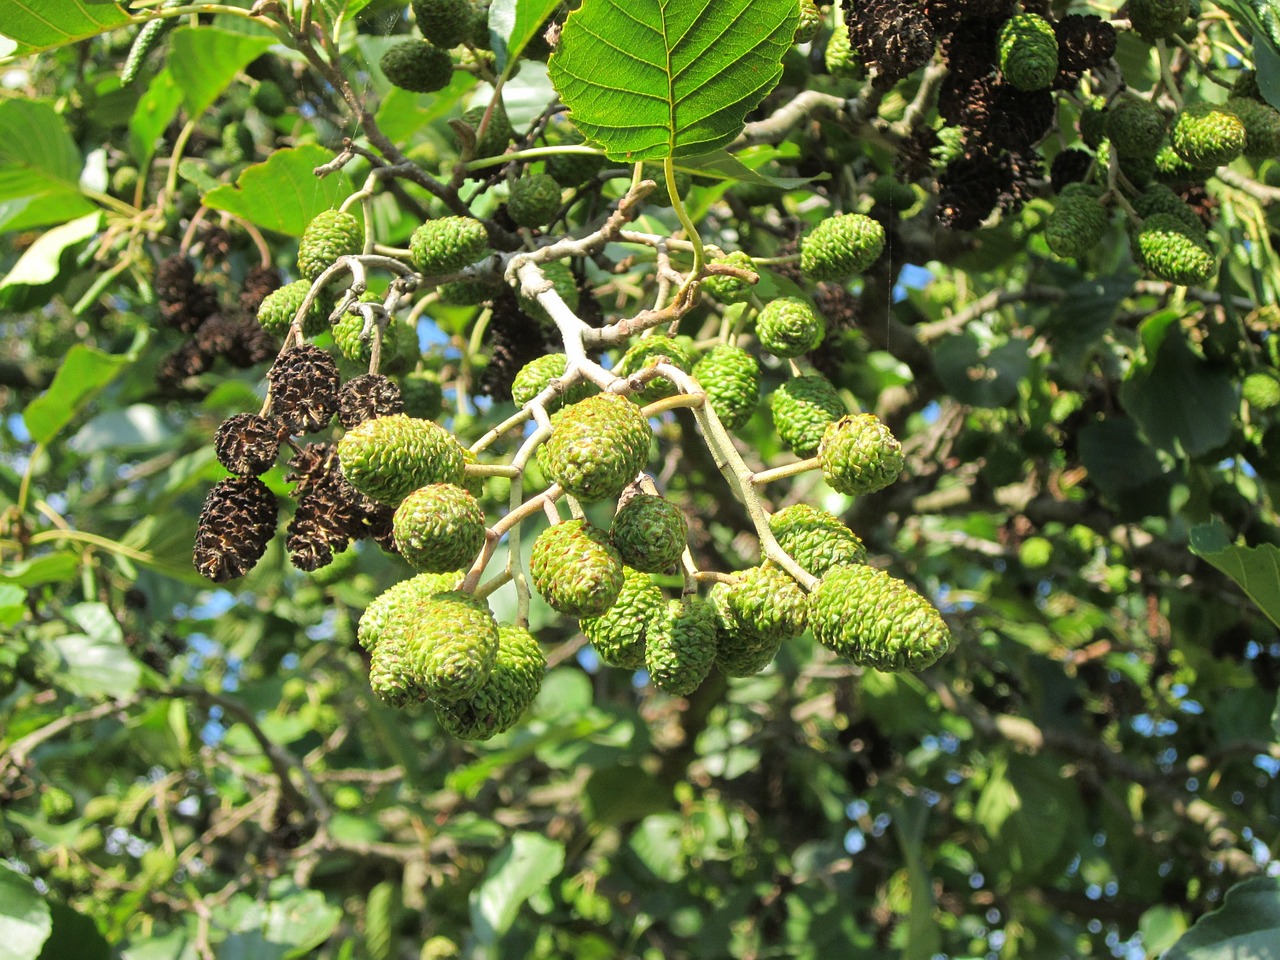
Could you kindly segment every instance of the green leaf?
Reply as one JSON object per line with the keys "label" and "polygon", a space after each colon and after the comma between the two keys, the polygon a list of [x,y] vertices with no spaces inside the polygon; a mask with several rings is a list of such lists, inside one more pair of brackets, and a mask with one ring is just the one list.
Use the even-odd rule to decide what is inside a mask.
{"label": "green leaf", "polygon": [[563,844],[530,832],[516,832],[511,841],[491,864],[485,880],[472,892],[470,899],[471,918],[476,937],[484,944],[493,945],[510,929],[521,906],[559,873],[563,867],[565,852]]}
{"label": "green leaf", "polygon": [[1105,494],[1114,497],[1127,490],[1134,489],[1160,477],[1163,468],[1155,452],[1141,437],[1135,423],[1127,417],[1113,417],[1090,423],[1080,430],[1079,447],[1081,461],[1088,471],[1090,480]]}
{"label": "green leaf", "polygon": [[130,653],[123,643],[91,638],[83,634],[71,634],[54,639],[49,645],[61,662],[53,676],[56,684],[74,694],[85,697],[104,696],[126,697],[137,690],[141,676],[141,665]]}
{"label": "green leaf", "polygon": [[652,813],[669,809],[672,805],[671,791],[660,785],[653,776],[637,766],[620,764],[593,771],[586,785],[584,793],[585,809],[591,822],[600,825],[618,825],[640,819]]}
{"label": "green leaf", "polygon": [[97,231],[101,221],[101,213],[96,211],[49,230],[45,233],[28,248],[0,284],[0,293],[14,286],[37,286],[51,282],[58,276],[62,255],[69,248],[93,236]]}
{"label": "green leaf", "polygon": [[678,882],[686,873],[682,852],[684,820],[681,815],[673,813],[663,813],[649,816],[636,828],[629,841],[629,847],[647,869],[658,879],[668,884]]}
{"label": "green leaf", "polygon": [[61,116],[47,102],[10,98],[0,103],[0,229],[12,231],[66,221],[93,211],[95,206],[81,194],[79,185],[82,157]]}
{"label": "green leaf", "polygon": [[165,68],[152,79],[145,92],[138,100],[129,122],[132,149],[141,162],[151,158],[165,130],[177,114],[183,99],[182,91],[169,69]]}
{"label": "green leaf", "polygon": [[200,117],[230,84],[241,70],[268,49],[273,42],[271,38],[246,35],[209,26],[179,28],[171,35],[167,68],[182,93],[183,100],[191,117]]}
{"label": "green leaf", "polygon": [[1271,543],[1253,547],[1236,546],[1231,544],[1224,526],[1219,521],[1194,527],[1190,532],[1189,542],[1190,550],[1236,582],[1262,612],[1276,624],[1280,626],[1280,549]]}
{"label": "green leaf", "polygon": [[0,583],[0,626],[12,626],[24,618],[26,610],[26,591],[16,585],[5,583]]}
{"label": "green leaf", "polygon": [[69,553],[53,553],[0,567],[0,583],[8,583],[20,587],[29,587],[45,583],[67,581],[75,577],[79,569],[80,561],[78,555]]}
{"label": "green leaf", "polygon": [[77,344],[72,346],[47,391],[29,403],[23,412],[23,420],[34,442],[46,444],[91,401],[98,392],[118,376],[125,366],[132,362],[132,356],[108,354],[93,347]]}
{"label": "green leaf", "polygon": [[354,190],[349,179],[342,171],[320,179],[313,174],[314,168],[334,159],[331,152],[315,144],[308,144],[297,148],[276,150],[267,161],[245,168],[234,185],[225,185],[206,195],[203,200],[207,206],[239,215],[261,227],[291,236],[300,236],[309,222],[320,212],[334,207]]}
{"label": "green leaf", "polygon": [[585,0],[581,7],[569,15],[548,66],[552,83],[570,111],[570,118],[591,144],[603,147],[610,159],[629,162],[708,154],[729,143],[742,131],[744,118],[777,83],[782,73],[781,59],[793,41],[799,9],[793,0],[631,0]]}
{"label": "green leaf", "polygon": [[0,52],[4,57],[24,55],[63,46],[92,37],[132,22],[132,18],[112,0],[0,0],[0,34],[15,42],[16,46]]}
{"label": "green leaf", "polygon": [[[762,173],[746,165],[739,157],[724,150],[718,150],[705,155],[687,159],[676,167],[698,175],[739,182],[775,187],[787,190],[794,189],[815,181],[829,179],[829,174],[824,172],[812,178],[796,177],[778,177]],[[766,154],[758,162],[764,164],[769,158]]]}
{"label": "green leaf", "polygon": [[1158,905],[1145,910],[1139,921],[1139,929],[1142,935],[1142,942],[1148,954],[1157,955],[1171,946],[1179,936],[1187,930],[1187,923],[1184,913],[1178,908],[1165,905]]}
{"label": "green leaf", "polygon": [[1221,908],[1201,917],[1185,935],[1163,956],[1162,960],[1275,960],[1275,948],[1280,939],[1280,878],[1261,877],[1247,880],[1232,887],[1227,893]]}
{"label": "green leaf", "polygon": [[48,903],[40,896],[29,878],[0,861],[0,960],[35,960],[53,928]]}
{"label": "green leaf", "polygon": [[942,946],[941,930],[933,918],[934,905],[930,875],[922,855],[925,827],[930,809],[919,797],[907,799],[896,808],[893,821],[900,849],[907,864],[910,893],[910,906],[907,921],[908,942],[902,954],[903,960],[928,960],[939,952]]}
{"label": "green leaf", "polygon": [[559,0],[494,0],[489,9],[488,23],[498,70],[506,74],[508,64],[514,62],[542,25],[559,5]]}
{"label": "green leaf", "polygon": [[52,931],[39,956],[39,960],[110,960],[111,948],[91,918],[64,904],[54,902],[51,906]]}

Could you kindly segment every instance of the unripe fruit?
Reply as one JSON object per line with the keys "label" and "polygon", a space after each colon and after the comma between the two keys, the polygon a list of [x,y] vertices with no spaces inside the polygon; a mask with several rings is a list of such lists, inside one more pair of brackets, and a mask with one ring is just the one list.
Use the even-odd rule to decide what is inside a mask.
{"label": "unripe fruit", "polygon": [[453,74],[453,60],[446,50],[423,41],[408,40],[397,43],[388,48],[381,57],[380,66],[388,81],[397,87],[414,93],[432,93],[443,89],[450,84]]}
{"label": "unripe fruit", "polygon": [[843,22],[838,21],[824,51],[824,65],[831,76],[839,78],[856,78],[861,72],[861,62],[857,52],[852,47],[849,30]]}
{"label": "unripe fruit", "polygon": [[626,564],[642,572],[659,573],[671,569],[679,560],[687,542],[687,522],[679,507],[661,496],[639,493],[627,500],[615,514],[610,533],[611,539]]}
{"label": "unripe fruit", "polygon": [[1045,220],[1044,229],[1046,243],[1055,255],[1064,258],[1082,256],[1096,246],[1105,234],[1109,221],[1108,211],[1088,189],[1070,192],[1064,190],[1055,203],[1052,211]]}
{"label": "unripe fruit", "polygon": [[435,483],[462,484],[464,465],[463,449],[451,433],[433,422],[397,414],[365,421],[346,433],[338,443],[339,462],[344,476],[360,492],[381,503],[396,505],[415,489]]}
{"label": "unripe fruit", "polygon": [[1025,91],[1043,90],[1051,85],[1058,69],[1058,44],[1053,26],[1043,18],[1035,14],[1026,13],[1013,16],[1001,26],[997,40],[998,62],[1005,79],[1017,89]]}
{"label": "unripe fruit", "polygon": [[846,214],[823,219],[803,240],[801,246],[801,270],[811,280],[820,281],[843,282],[864,272],[882,253],[886,237],[883,227],[876,221],[862,214]]}
{"label": "unripe fruit", "polygon": [[815,38],[823,23],[822,13],[812,0],[799,0],[799,17],[793,40],[794,43],[806,43],[811,41]]}
{"label": "unripe fruit", "polygon": [[744,350],[725,344],[719,344],[706,353],[694,366],[693,376],[703,388],[711,408],[727,430],[738,430],[749,421],[759,401],[760,368],[755,358]]}
{"label": "unripe fruit", "polygon": [[341,256],[358,254],[362,252],[364,243],[364,230],[358,218],[353,214],[337,210],[326,210],[316,215],[305,229],[299,243],[298,256],[299,273],[307,280],[315,280]]}
{"label": "unripe fruit", "polygon": [[1144,158],[1153,157],[1159,149],[1165,135],[1166,123],[1164,114],[1153,104],[1148,101],[1132,97],[1124,97],[1113,104],[1106,114],[1106,132],[1113,148],[1121,157]]}
{"label": "unripe fruit", "polygon": [[469,0],[412,0],[412,7],[418,28],[424,38],[436,46],[447,50],[459,45],[472,33],[474,19],[474,12]]}
{"label": "unripe fruit", "polygon": [[1244,126],[1246,133],[1245,155],[1251,159],[1258,160],[1274,157],[1280,153],[1280,112],[1270,105],[1253,99],[1232,96],[1226,103],[1224,108],[1234,114]]}
{"label": "unripe fruit", "polygon": [[462,740],[485,740],[514,726],[536,698],[541,688],[546,668],[546,658],[536,640],[526,629],[516,626],[500,626],[498,646],[492,670],[476,692],[469,696],[450,703],[439,703],[435,709],[441,726],[451,735]]}
{"label": "unripe fruit", "polygon": [[1201,231],[1194,231],[1171,214],[1154,214],[1142,222],[1133,241],[1136,257],[1140,259],[1143,265],[1159,278],[1171,283],[1182,285],[1206,283],[1217,270],[1217,259]]}
{"label": "unripe fruit", "polygon": [[756,322],[756,332],[762,347],[773,355],[783,359],[795,358],[816,349],[825,336],[825,322],[807,301],[796,297],[783,297],[771,301],[760,313]]}
{"label": "unripe fruit", "polygon": [[427,276],[437,276],[455,272],[482,258],[488,251],[488,235],[482,223],[469,217],[452,216],[428,221],[417,228],[411,237],[409,246],[412,260],[416,268]]}
{"label": "unripe fruit", "polygon": [[553,525],[542,532],[535,540],[531,550],[530,573],[534,587],[546,602],[558,612],[581,617],[594,617],[605,613],[614,603],[623,585],[623,561],[605,533],[584,520],[575,519]]}
{"label": "unripe fruit", "polygon": [[839,394],[827,379],[818,375],[792,377],[770,395],[769,402],[775,428],[779,436],[798,457],[807,458],[815,455],[827,425],[846,415],[845,405]]}
{"label": "unripe fruit", "polygon": [[1129,0],[1129,14],[1134,31],[1145,40],[1149,42],[1170,37],[1185,23],[1190,15],[1190,0]]}
{"label": "unripe fruit", "polygon": [[1252,407],[1261,411],[1271,410],[1280,405],[1280,379],[1272,371],[1258,371],[1247,375],[1242,384],[1242,397]]}
{"label": "unripe fruit", "polygon": [[[484,158],[497,156],[503,153],[516,135],[504,107],[501,103],[494,108],[488,124],[476,144],[476,158]],[[461,119],[474,130],[478,130],[488,107],[481,105],[469,109],[463,113]]]}
{"label": "unripe fruit", "polygon": [[[267,331],[281,338],[287,334],[289,327],[311,288],[311,281],[299,280],[270,292],[262,301],[257,312],[258,323]],[[304,336],[316,336],[327,328],[329,311],[322,298],[317,296],[303,317],[302,327]]]}
{"label": "unripe fruit", "polygon": [[583,618],[580,623],[581,629],[605,664],[622,669],[637,670],[645,667],[645,651],[649,629],[663,610],[665,600],[661,590],[648,575],[624,566],[623,583],[614,603],[600,616]]}
{"label": "unripe fruit", "polygon": [[545,226],[559,210],[561,203],[561,188],[554,178],[546,174],[530,174],[516,180],[511,184],[507,207],[512,220],[519,226],[534,228]]}
{"label": "unripe fruit", "polygon": [[[693,351],[682,340],[661,334],[653,334],[635,341],[619,361],[615,370],[619,376],[628,377],[640,372],[647,366],[663,358],[682,371],[691,372],[695,363]],[[642,390],[630,395],[634,401],[643,406],[676,394],[678,388],[668,378],[659,376],[649,381]]]}
{"label": "unripe fruit", "polygon": [[498,626],[487,604],[468,593],[451,591],[434,595],[421,604],[418,618],[406,629],[404,645],[408,676],[432,700],[450,702],[476,695],[494,666],[498,643]]}
{"label": "unripe fruit", "polygon": [[[701,289],[717,301],[727,304],[745,301],[751,297],[752,284],[745,280],[726,274],[710,274],[701,281]],[[709,263],[728,265],[755,273],[756,269],[750,256],[743,251],[734,251],[722,257],[712,259]]]}
{"label": "unripe fruit", "polygon": [[851,496],[873,493],[890,485],[897,479],[905,463],[900,444],[885,425],[872,414],[848,415],[827,427],[819,447],[818,456],[825,480],[833,489]]}
{"label": "unripe fruit", "polygon": [[461,584],[462,576],[457,573],[434,574],[424,573],[394,584],[372,601],[361,616],[357,629],[357,641],[362,648],[371,652],[389,636],[402,634],[409,624],[416,618],[419,605],[438,593],[457,589]]}
{"label": "unripe fruit", "polygon": [[443,403],[443,391],[438,375],[424,371],[409,374],[401,379],[401,388],[404,413],[417,419],[432,420],[440,415]]}
{"label": "unripe fruit", "polygon": [[570,494],[584,501],[590,502],[617,497],[644,467],[648,460],[651,436],[648,423],[635,405],[625,398],[615,394],[597,394],[556,412],[552,420],[553,432],[540,451],[540,461],[549,476]]}
{"label": "unripe fruit", "polygon": [[936,609],[910,586],[882,571],[866,565],[840,565],[828,570],[809,597],[809,621],[816,639],[839,655],[857,664],[881,670],[921,670],[935,662],[953,644],[950,632]]}
{"label": "unripe fruit", "polygon": [[[523,406],[531,401],[548,386],[552,380],[563,376],[567,368],[567,357],[561,353],[553,353],[536,358],[527,364],[516,374],[511,387],[513,402],[518,406]],[[568,405],[576,403],[599,391],[591,381],[579,380],[564,392],[548,401],[545,405],[549,413]]]}
{"label": "unripe fruit", "polygon": [[804,503],[799,503],[782,509],[769,518],[769,528],[780,545],[806,572],[820,577],[831,567],[841,564],[855,564],[865,562],[867,554],[866,547],[857,535],[834,515]]}
{"label": "unripe fruit", "polygon": [[694,692],[706,678],[716,658],[717,640],[715,615],[708,602],[696,597],[681,601],[668,601],[652,622],[646,637],[644,651],[645,666],[654,684],[665,692],[677,696],[686,696]]}
{"label": "unripe fruit", "polygon": [[484,544],[486,532],[484,512],[474,497],[462,487],[451,484],[431,484],[409,494],[398,507],[393,517],[393,534],[396,546],[402,557],[416,570],[440,573],[457,570],[471,564]]}
{"label": "unripe fruit", "polygon": [[1153,183],[1131,202],[1138,215],[1145,219],[1159,213],[1171,214],[1195,233],[1203,233],[1203,226],[1197,214],[1169,187],[1160,183]]}
{"label": "unripe fruit", "polygon": [[1246,129],[1238,116],[1227,109],[1213,104],[1201,103],[1185,108],[1176,118],[1170,137],[1170,144],[1175,152],[1188,163],[1196,167],[1211,168],[1226,164],[1242,154],[1246,144]]}

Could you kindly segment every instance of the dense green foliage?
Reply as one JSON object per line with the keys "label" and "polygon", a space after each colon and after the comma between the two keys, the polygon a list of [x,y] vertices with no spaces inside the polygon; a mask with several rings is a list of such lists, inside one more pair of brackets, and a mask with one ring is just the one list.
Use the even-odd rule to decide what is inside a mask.
{"label": "dense green foliage", "polygon": [[225,4],[0,0],[0,327],[0,958],[167,960],[338,958],[1150,958],[1272,958],[1280,933],[1280,516],[1280,50],[1274,0],[1075,4],[964,0],[793,5],[790,0],[492,0],[230,0]]}

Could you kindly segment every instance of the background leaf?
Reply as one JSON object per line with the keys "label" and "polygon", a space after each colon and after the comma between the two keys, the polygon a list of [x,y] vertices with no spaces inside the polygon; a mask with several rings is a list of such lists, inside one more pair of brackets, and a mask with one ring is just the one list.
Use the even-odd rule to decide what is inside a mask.
{"label": "background leaf", "polygon": [[48,904],[39,894],[29,878],[0,861],[0,960],[35,960],[51,932],[52,922]]}
{"label": "background leaf", "polygon": [[82,161],[79,150],[69,134],[63,119],[48,103],[19,99],[0,101],[0,229],[16,230],[66,221],[94,210],[94,205],[81,194],[79,183]]}
{"label": "background leaf", "polygon": [[1222,907],[1200,918],[1186,934],[1163,956],[1163,960],[1275,960],[1280,939],[1280,878],[1260,877],[1239,883],[1228,891]]}
{"label": "background leaf", "polygon": [[1276,624],[1280,626],[1280,549],[1271,544],[1250,547],[1234,546],[1229,540],[1225,529],[1220,522],[1194,527],[1190,533],[1190,550],[1205,560],[1236,582],[1259,608]]}
{"label": "background leaf", "polygon": [[277,150],[268,161],[248,167],[239,177],[235,186],[225,185],[203,197],[207,206],[236,214],[262,227],[291,236],[300,236],[308,223],[317,213],[334,207],[353,191],[350,179],[342,171],[320,179],[313,174],[314,168],[331,160],[334,154],[320,146],[309,144],[297,148]]}
{"label": "background leaf", "polygon": [[27,249],[19,260],[0,283],[0,293],[14,286],[40,285],[51,282],[58,276],[62,254],[69,248],[87,239],[96,233],[101,222],[101,212],[96,211],[49,230]]}
{"label": "background leaf", "polygon": [[565,851],[562,844],[534,833],[516,832],[502,852],[491,864],[486,879],[473,893],[471,899],[471,914],[477,937],[485,944],[494,944],[511,928],[520,906],[558,874],[563,867]]}
{"label": "background leaf", "polygon": [[539,28],[559,5],[559,0],[494,0],[489,9],[489,31],[494,40],[493,49],[497,59],[496,63],[499,70],[505,72],[508,64],[514,61],[536,33]]}
{"label": "background leaf", "polygon": [[48,390],[29,404],[23,412],[23,420],[34,442],[47,444],[99,391],[113,380],[132,360],[129,356],[111,354],[78,343],[71,348]]}
{"label": "background leaf", "polygon": [[744,116],[775,86],[781,74],[781,59],[793,40],[799,8],[789,0],[743,0],[676,2],[669,0],[588,0],[566,20],[557,48],[549,62],[549,75],[579,130],[613,160],[628,161],[707,154],[731,142],[742,129]]}
{"label": "background leaf", "polygon": [[73,43],[133,22],[131,17],[112,0],[0,0],[0,34],[16,42],[16,47],[2,52],[4,56],[32,53]]}
{"label": "background leaf", "polygon": [[183,96],[184,102],[191,116],[201,116],[235,78],[241,70],[271,46],[272,38],[252,36],[208,26],[178,28],[171,36],[167,67]]}

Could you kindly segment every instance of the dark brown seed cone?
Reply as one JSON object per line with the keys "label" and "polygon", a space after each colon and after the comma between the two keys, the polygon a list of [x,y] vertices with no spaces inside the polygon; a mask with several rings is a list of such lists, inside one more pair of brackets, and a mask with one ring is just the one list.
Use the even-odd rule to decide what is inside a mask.
{"label": "dark brown seed cone", "polygon": [[298,570],[311,571],[330,564],[335,553],[345,550],[350,542],[349,530],[353,522],[352,511],[349,504],[334,499],[322,493],[306,495],[299,499],[294,516],[286,528],[286,546],[292,563]]}
{"label": "dark brown seed cone", "polygon": [[244,575],[260,560],[275,531],[277,502],[274,494],[257,477],[231,477],[218,482],[207,496],[199,518],[193,553],[194,566],[201,575],[215,582],[222,582]]}
{"label": "dark brown seed cone", "polygon": [[239,320],[216,313],[202,322],[195,331],[192,338],[199,348],[212,357],[222,356],[232,351],[237,341]]}
{"label": "dark brown seed cone", "polygon": [[153,287],[158,301],[163,305],[170,306],[184,302],[190,290],[195,284],[195,265],[182,254],[174,254],[164,258],[157,263]]}
{"label": "dark brown seed cone", "polygon": [[195,265],[182,254],[175,254],[161,260],[157,266],[154,287],[160,306],[161,319],[168,325],[188,334],[197,329],[205,319],[214,313],[218,308],[216,292],[210,285],[195,283]]}
{"label": "dark brown seed cone", "polygon": [[231,472],[243,476],[259,476],[273,466],[278,456],[282,427],[277,421],[254,414],[242,413],[227,418],[218,428],[214,442],[215,452],[219,462]]}
{"label": "dark brown seed cone", "polygon": [[1012,189],[1012,176],[1006,166],[988,156],[980,155],[957,158],[938,176],[939,194],[937,217],[942,225],[951,229],[966,230],[976,229],[995,207],[1001,196]]}
{"label": "dark brown seed cone", "polygon": [[1031,181],[1041,179],[1043,174],[1043,162],[1039,155],[1032,150],[1024,152],[1010,152],[1002,158],[1001,163],[1009,171],[1009,183],[1006,189],[1001,192],[998,198],[998,206],[1004,213],[1012,213],[1020,210],[1025,203],[1034,197]]}
{"label": "dark brown seed cone", "polygon": [[1026,152],[1045,135],[1054,121],[1056,110],[1056,101],[1051,91],[1043,90],[1027,92],[1018,90],[1011,85],[1003,82],[996,87],[991,119],[985,141],[993,152],[1002,149],[1017,152]]}
{"label": "dark brown seed cone", "polygon": [[858,299],[840,284],[822,282],[817,285],[814,296],[815,306],[826,319],[832,329],[852,328],[856,326],[858,310]]}
{"label": "dark brown seed cone", "polygon": [[1000,22],[1012,14],[1014,7],[1012,0],[923,0],[922,5],[925,14],[940,37],[953,30],[963,21],[982,18],[997,18]]}
{"label": "dark brown seed cone", "polygon": [[285,481],[297,484],[293,490],[295,497],[300,498],[311,492],[324,483],[330,473],[338,470],[335,444],[325,443],[308,443],[296,451],[289,461],[290,472],[286,474]]}
{"label": "dark brown seed cone", "polygon": [[539,322],[521,311],[513,294],[508,290],[495,300],[487,334],[489,349],[489,361],[478,381],[478,392],[498,401],[511,400],[511,385],[516,375],[526,364],[550,351]]}
{"label": "dark brown seed cone", "polygon": [[267,375],[273,414],[279,418],[293,435],[315,432],[328,425],[336,412],[340,375],[335,363],[326,352],[309,343],[284,351],[272,366]]}
{"label": "dark brown seed cone", "polygon": [[393,520],[395,508],[390,506],[370,502],[370,506],[364,515],[364,535],[368,538],[374,540],[381,549],[390,554],[398,554],[399,550],[395,542],[393,534]]}
{"label": "dark brown seed cone", "polygon": [[1090,153],[1082,149],[1070,148],[1060,151],[1055,157],[1050,168],[1050,182],[1055,193],[1059,193],[1067,184],[1083,181],[1094,159]]}
{"label": "dark brown seed cone", "polygon": [[249,314],[242,317],[236,322],[233,339],[225,355],[227,360],[236,367],[243,369],[255,366],[278,355],[280,342]]}
{"label": "dark brown seed cone", "polygon": [[1211,229],[1217,218],[1217,212],[1220,204],[1216,198],[1209,194],[1204,185],[1196,183],[1187,185],[1175,191],[1178,195],[1197,215],[1206,229]]}
{"label": "dark brown seed cone", "polygon": [[403,412],[403,404],[400,388],[395,382],[380,374],[365,374],[349,381],[340,389],[338,403],[338,418],[343,427],[349,429],[362,421]]}
{"label": "dark brown seed cone", "polygon": [[[299,510],[305,500],[311,503],[308,512],[301,513],[307,525],[295,533],[305,537],[315,537],[322,529],[340,529],[341,535],[351,539],[373,538],[386,551],[396,553],[392,536],[392,519],[396,508],[378,504],[358,492],[341,474],[333,444],[309,443],[296,452],[289,462],[292,471],[284,479],[296,483],[294,493],[299,501]],[[345,547],[336,545],[336,538],[329,538],[333,552],[339,552]],[[296,546],[287,544],[292,555]]]}
{"label": "dark brown seed cone", "polygon": [[939,145],[940,141],[936,131],[931,127],[921,126],[914,130],[908,138],[902,142],[895,158],[895,167],[897,178],[903,182],[910,183],[930,175],[933,167],[932,150]]}
{"label": "dark brown seed cone", "polygon": [[1078,74],[1090,68],[1103,65],[1114,55],[1116,48],[1116,32],[1111,23],[1095,15],[1069,14],[1053,24],[1058,43],[1058,62],[1060,71]]}
{"label": "dark brown seed cone", "polygon": [[248,269],[239,298],[239,304],[242,312],[249,317],[255,317],[263,299],[270,293],[279,288],[282,284],[279,272],[274,266],[266,266],[259,264]]}
{"label": "dark brown seed cone", "polygon": [[902,0],[868,0],[848,6],[846,13],[846,23],[850,32],[851,48],[859,53],[864,63],[876,68],[879,81],[890,84],[908,75],[929,61],[935,49],[935,31],[919,4]]}
{"label": "dark brown seed cone", "polygon": [[167,355],[159,364],[156,373],[158,383],[163,387],[172,387],[189,377],[196,376],[212,367],[213,357],[207,353],[194,341],[187,341]]}
{"label": "dark brown seed cone", "polygon": [[234,239],[229,231],[218,225],[209,225],[202,232],[202,253],[208,266],[212,266],[225,262],[233,247]]}

